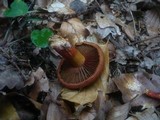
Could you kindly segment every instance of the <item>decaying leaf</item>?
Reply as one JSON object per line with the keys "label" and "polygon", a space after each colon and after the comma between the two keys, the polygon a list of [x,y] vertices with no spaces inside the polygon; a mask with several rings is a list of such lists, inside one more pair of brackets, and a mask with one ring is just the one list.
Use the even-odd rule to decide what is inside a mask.
{"label": "decaying leaf", "polygon": [[0,90],[4,88],[6,85],[9,89],[13,89],[14,87],[18,89],[22,88],[24,86],[24,82],[19,72],[12,67],[10,66],[6,66],[8,67],[4,67],[0,72]]}
{"label": "decaying leaf", "polygon": [[47,9],[49,13],[50,12],[57,12],[59,14],[64,14],[65,15],[70,14],[74,14],[75,12],[64,4],[58,1],[54,1],[50,6],[49,5]]}
{"label": "decaying leaf", "polygon": [[96,119],[99,120],[105,120],[106,118],[106,114],[111,107],[111,105],[110,107],[108,103],[107,105],[107,100],[106,95],[105,97],[102,91],[98,91],[98,96],[95,102],[94,101],[94,106],[97,114]]}
{"label": "decaying leaf", "polygon": [[36,5],[41,8],[47,8],[49,4],[50,5],[52,2],[52,0],[36,0]]}
{"label": "decaying leaf", "polygon": [[34,84],[34,86],[29,94],[30,97],[35,100],[37,99],[39,92],[43,92],[41,91],[46,92],[48,92],[49,88],[48,78],[47,77],[45,73],[42,68],[39,67],[35,72],[32,72],[32,73],[29,80],[27,81],[26,86],[30,86],[30,85]]}
{"label": "decaying leaf", "polygon": [[127,118],[130,108],[130,103],[126,103],[126,104],[119,106],[113,107],[109,112],[107,115],[107,120],[125,120]]}
{"label": "decaying leaf", "polygon": [[20,119],[16,111],[16,110],[10,101],[5,98],[4,96],[0,95],[0,109],[1,107],[0,111],[1,115],[0,113],[0,119],[3,120],[10,120],[8,119],[13,120],[20,120]]}
{"label": "decaying leaf", "polygon": [[137,96],[142,94],[144,90],[144,88],[140,82],[135,78],[134,74],[123,74],[118,77],[114,79],[114,81],[120,91],[121,91],[123,100],[125,101],[123,102],[127,102],[131,100]]}
{"label": "decaying leaf", "polygon": [[102,49],[104,53],[105,59],[105,67],[103,72],[102,73],[102,74],[98,80],[92,85],[83,89],[79,90],[71,90],[64,88],[62,91],[61,95],[63,99],[76,103],[81,105],[94,102],[97,98],[98,94],[98,90],[102,90],[103,92],[103,94],[105,94],[107,90],[107,81],[108,77],[109,63],[109,57],[108,48],[106,44],[105,45],[101,46],[103,45],[100,46]]}
{"label": "decaying leaf", "polygon": [[48,109],[47,113],[46,120],[67,120],[66,116],[64,115],[60,109],[60,105],[59,107],[58,105],[54,103],[50,103]]}
{"label": "decaying leaf", "polygon": [[94,120],[96,116],[97,113],[96,112],[92,107],[91,109],[84,111],[80,114],[79,119],[80,120]]}
{"label": "decaying leaf", "polygon": [[[97,32],[102,35],[100,36],[104,36],[101,38],[104,38],[109,34],[111,33],[113,36],[117,35],[121,35],[121,33],[119,27],[113,22],[109,19],[109,16],[106,16],[100,13],[96,13],[96,21],[99,27],[99,28],[96,30],[100,32]],[[108,30],[108,34],[106,34],[107,32]]]}
{"label": "decaying leaf", "polygon": [[74,0],[74,1],[70,3],[70,8],[74,10],[77,14],[84,13],[87,9],[87,4],[86,4],[83,2],[79,0]]}
{"label": "decaying leaf", "polygon": [[67,22],[63,22],[61,26],[60,31],[63,37],[65,38],[65,37],[69,38],[71,44],[75,44],[77,42],[81,42],[87,35],[88,37],[88,32],[82,23],[78,18],[71,18],[73,19],[69,19]]}
{"label": "decaying leaf", "polygon": [[150,108],[155,107],[160,105],[159,101],[148,97],[146,95],[142,95],[137,97],[133,100],[132,99],[131,106],[135,107],[140,106],[142,106],[143,109],[148,108]]}
{"label": "decaying leaf", "polygon": [[[39,108],[36,107],[32,101],[28,98],[22,95],[15,93],[9,93],[6,95],[0,95],[0,107],[1,107],[0,111],[1,115],[0,113],[0,119],[3,120],[23,120],[28,119],[26,120],[38,119],[38,117],[40,114]],[[39,106],[41,106],[40,104]]]}
{"label": "decaying leaf", "polygon": [[[136,112],[135,114],[131,114],[139,120],[159,120],[160,118],[160,117],[159,113],[156,113],[155,108],[151,108],[147,109],[142,112]],[[158,115],[157,116],[157,114],[158,114]]]}
{"label": "decaying leaf", "polygon": [[160,32],[160,8],[158,7],[154,7],[153,9],[146,11],[145,17],[146,27],[147,25],[147,30],[150,36],[151,34],[151,36],[158,35]]}

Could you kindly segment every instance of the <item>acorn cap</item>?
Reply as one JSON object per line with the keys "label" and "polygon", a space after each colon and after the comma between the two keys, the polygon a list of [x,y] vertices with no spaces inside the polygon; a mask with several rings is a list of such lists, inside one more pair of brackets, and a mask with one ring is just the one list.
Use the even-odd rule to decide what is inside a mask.
{"label": "acorn cap", "polygon": [[83,56],[85,57],[85,61],[83,64],[83,65],[76,67],[70,64],[70,62],[65,59],[62,59],[58,67],[58,71],[57,69],[58,74],[58,78],[61,83],[67,88],[72,89],[80,89],[90,85],[96,81],[102,72],[104,67],[104,56],[102,51],[100,47],[97,45],[93,43],[87,42],[83,42],[75,45],[75,48],[80,51]]}

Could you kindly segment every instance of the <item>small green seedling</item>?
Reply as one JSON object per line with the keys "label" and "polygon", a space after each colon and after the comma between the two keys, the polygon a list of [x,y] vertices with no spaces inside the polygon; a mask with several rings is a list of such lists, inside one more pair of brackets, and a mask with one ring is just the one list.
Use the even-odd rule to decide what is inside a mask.
{"label": "small green seedling", "polygon": [[26,3],[22,0],[14,0],[11,4],[10,8],[9,8],[4,12],[4,16],[7,17],[15,17],[19,16],[24,15],[27,13],[29,8],[28,7]]}
{"label": "small green seedling", "polygon": [[49,38],[53,35],[53,32],[48,28],[44,28],[41,30],[33,30],[31,34],[31,38],[32,42],[35,46],[40,48],[44,48],[48,47],[49,41],[48,42]]}

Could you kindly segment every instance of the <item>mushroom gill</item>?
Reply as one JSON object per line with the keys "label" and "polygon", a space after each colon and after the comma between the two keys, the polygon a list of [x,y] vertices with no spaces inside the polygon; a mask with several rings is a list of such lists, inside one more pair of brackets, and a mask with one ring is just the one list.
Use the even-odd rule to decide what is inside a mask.
{"label": "mushroom gill", "polygon": [[[58,79],[66,88],[73,89],[79,89],[88,86],[96,81],[102,72],[102,71],[104,67],[104,58],[103,53],[100,47],[94,43],[86,42],[81,42],[83,43],[79,43],[74,46],[74,49],[72,47],[68,49],[69,48],[62,49],[60,50],[56,48],[58,47],[53,47],[53,45],[50,46],[54,49],[64,57],[61,61],[58,67],[57,73],[58,75]],[[73,62],[77,62],[81,64],[73,64]],[[75,51],[77,52],[73,52],[69,50],[77,50]],[[73,55],[71,54],[74,53]],[[84,56],[84,60],[83,58]]]}

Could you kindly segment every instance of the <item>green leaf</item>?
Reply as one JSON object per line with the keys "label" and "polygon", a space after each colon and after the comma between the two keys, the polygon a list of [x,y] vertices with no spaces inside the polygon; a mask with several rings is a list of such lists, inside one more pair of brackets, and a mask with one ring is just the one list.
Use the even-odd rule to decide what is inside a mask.
{"label": "green leaf", "polygon": [[15,0],[11,3],[11,7],[7,9],[4,13],[4,16],[9,17],[15,17],[19,16],[24,15],[28,12],[28,8],[29,9],[27,5],[24,1],[20,0]]}
{"label": "green leaf", "polygon": [[49,36],[50,38],[53,34],[53,32],[48,28],[44,28],[41,30],[33,30],[31,34],[31,39],[33,44],[38,47],[40,48],[44,48],[48,47],[49,40],[48,42]]}

